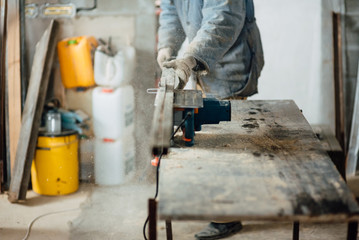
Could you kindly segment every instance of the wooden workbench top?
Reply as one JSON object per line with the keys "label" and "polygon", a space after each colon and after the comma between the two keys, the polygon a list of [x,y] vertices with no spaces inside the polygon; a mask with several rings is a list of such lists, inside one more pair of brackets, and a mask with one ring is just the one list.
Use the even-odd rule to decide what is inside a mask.
{"label": "wooden workbench top", "polygon": [[318,221],[346,221],[350,219],[354,219],[359,210],[355,200],[316,137],[308,123],[294,102],[289,100],[277,101],[231,101],[232,107],[232,122],[222,122],[217,125],[203,125],[202,131],[196,133],[194,147],[184,147],[180,140],[180,135],[176,139],[177,147],[171,148],[170,154],[162,159],[160,171],[159,204],[159,218],[164,219],[187,220],[211,220],[225,218],[237,218],[243,220],[269,220]]}

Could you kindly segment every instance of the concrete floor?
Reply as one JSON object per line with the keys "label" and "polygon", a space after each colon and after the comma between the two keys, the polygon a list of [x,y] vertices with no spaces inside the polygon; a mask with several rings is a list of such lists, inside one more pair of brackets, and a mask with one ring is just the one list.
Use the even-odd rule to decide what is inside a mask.
{"label": "concrete floor", "polygon": [[[99,187],[83,183],[76,193],[65,196],[51,197],[38,195],[32,191],[28,191],[26,203],[18,204],[9,204],[6,195],[0,195],[0,239],[23,239],[25,235],[28,224],[36,217],[47,213],[58,212],[38,219],[34,224],[29,239],[44,240],[70,239],[83,240],[99,239],[136,240],[143,239],[142,228],[147,215],[147,199],[153,196],[155,189],[153,185],[131,183],[120,186],[112,187]],[[241,233],[226,239],[231,240],[255,240],[259,239],[272,240],[291,240],[292,223],[252,222],[244,222],[244,227]],[[346,240],[346,224],[301,224],[300,240]],[[181,222],[177,221],[173,223],[174,240],[194,239],[193,235],[204,227],[208,222]],[[158,224],[158,239],[165,239],[165,224],[161,220]]]}

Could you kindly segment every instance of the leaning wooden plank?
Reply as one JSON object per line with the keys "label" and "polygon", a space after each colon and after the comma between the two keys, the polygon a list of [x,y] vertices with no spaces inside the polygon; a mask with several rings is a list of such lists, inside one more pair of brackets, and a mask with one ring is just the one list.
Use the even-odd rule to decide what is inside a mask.
{"label": "leaning wooden plank", "polygon": [[152,151],[154,155],[158,155],[162,153],[167,155],[167,151],[170,145],[170,138],[172,131],[173,121],[172,123],[173,113],[173,105],[174,87],[176,75],[174,69],[164,68],[162,74],[160,83],[160,87],[158,90],[155,101],[155,110],[153,119],[152,124],[152,134],[151,132],[152,140]]}
{"label": "leaning wooden plank", "polygon": [[161,128],[162,122],[161,113],[163,110],[164,101],[165,97],[165,87],[160,87],[157,92],[155,103],[154,115],[153,116],[151,133],[152,139],[152,151],[154,155],[159,155],[163,146],[163,141],[159,142],[159,138],[158,136],[162,135],[162,126]]}
{"label": "leaning wooden plank", "polygon": [[342,36],[342,22],[340,14],[334,12],[332,16],[333,22],[333,44],[334,52],[333,50],[334,58],[334,79],[335,101],[335,113],[336,137],[345,153],[346,152],[347,146],[347,136],[345,112],[345,108],[343,72],[343,64],[342,49],[343,45]]}
{"label": "leaning wooden plank", "polygon": [[[4,171],[5,167],[5,163],[7,159],[6,148],[6,116],[5,112],[6,101],[5,97],[6,95],[6,91],[5,87],[6,85],[5,72],[6,66],[5,68],[6,54],[6,37],[7,29],[6,31],[7,9],[7,1],[1,1],[1,17],[0,24],[1,28],[0,47],[1,48],[0,55],[0,91],[1,89],[0,98],[0,137],[1,135],[0,144],[0,165],[1,163],[0,171]],[[0,192],[1,192],[2,187],[0,186]],[[1,181],[0,185],[3,183]]]}
{"label": "leaning wooden plank", "polygon": [[10,202],[16,202],[20,200],[25,200],[29,182],[31,165],[35,150],[40,122],[42,112],[45,100],[49,79],[51,69],[54,56],[58,30],[58,24],[56,21],[52,21],[37,45],[34,58],[30,79],[27,97],[24,108],[19,142],[16,154],[15,166],[12,176],[8,198]]}
{"label": "leaning wooden plank", "polygon": [[9,129],[10,151],[11,167],[13,170],[15,159],[17,146],[20,134],[21,122],[21,84],[20,61],[20,18],[19,11],[20,9],[19,0],[12,0],[8,2],[7,39],[7,45],[8,89],[8,106],[11,111],[9,111]]}
{"label": "leaning wooden plank", "polygon": [[21,0],[20,3],[19,18],[20,16],[20,60],[21,60],[20,64],[20,68],[21,76],[20,75],[21,81],[21,106],[23,110],[23,108],[25,103],[27,90],[28,83],[27,72],[27,65],[25,39],[26,41],[25,26],[25,0]]}
{"label": "leaning wooden plank", "polygon": [[[357,162],[359,155],[359,132],[358,134],[359,128],[359,77],[359,70],[357,80],[355,97],[353,113],[351,129],[349,143],[348,155],[347,160],[346,174],[347,178],[354,177],[356,172],[357,166]],[[359,69],[359,64],[358,66],[358,71]]]}

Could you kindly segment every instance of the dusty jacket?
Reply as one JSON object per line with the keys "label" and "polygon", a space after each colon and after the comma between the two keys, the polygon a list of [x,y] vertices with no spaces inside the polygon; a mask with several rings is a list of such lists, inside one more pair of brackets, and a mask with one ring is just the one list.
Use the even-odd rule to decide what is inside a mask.
{"label": "dusty jacket", "polygon": [[160,17],[159,40],[158,49],[169,47],[177,53],[187,35],[189,41],[189,45],[186,50],[184,56],[192,56],[203,63],[208,74],[202,77],[203,81],[207,85],[206,90],[216,94],[220,97],[243,96],[248,96],[257,93],[257,81],[264,63],[263,60],[263,55],[259,32],[255,22],[253,4],[252,0],[238,0],[234,1],[224,0],[162,0],[161,7],[162,11]]}

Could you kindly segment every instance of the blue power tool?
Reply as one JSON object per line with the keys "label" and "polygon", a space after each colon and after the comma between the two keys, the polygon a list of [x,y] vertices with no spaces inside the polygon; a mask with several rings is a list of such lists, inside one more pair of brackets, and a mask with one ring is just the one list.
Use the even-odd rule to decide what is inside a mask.
{"label": "blue power tool", "polygon": [[213,98],[203,98],[201,90],[189,90],[175,89],[175,83],[178,78],[174,69],[170,68],[163,68],[161,77],[158,89],[148,89],[147,93],[156,93],[154,105],[155,106],[152,124],[151,133],[152,140],[151,142],[153,155],[158,156],[163,154],[167,154],[171,144],[171,140],[174,134],[173,125],[182,126],[183,133],[183,138],[187,146],[194,146],[194,141],[195,131],[200,131],[203,124],[217,124],[221,121],[231,121],[231,105],[229,101],[224,101]]}
{"label": "blue power tool", "polygon": [[181,108],[175,108],[174,117],[174,125],[178,125],[182,119],[187,118],[182,128],[183,134],[183,138],[186,146],[194,146],[194,141],[195,131],[201,131],[202,125],[205,124],[217,124],[222,121],[231,121],[231,106],[230,101],[220,100],[213,98],[203,98],[203,108],[193,108],[189,107]]}

